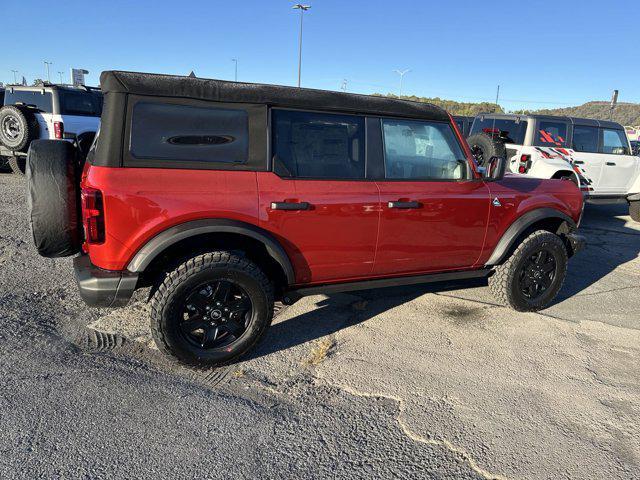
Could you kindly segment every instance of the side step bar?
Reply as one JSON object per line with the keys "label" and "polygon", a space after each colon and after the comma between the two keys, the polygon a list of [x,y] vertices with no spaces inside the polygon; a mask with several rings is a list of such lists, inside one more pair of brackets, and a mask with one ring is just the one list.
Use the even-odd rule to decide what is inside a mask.
{"label": "side step bar", "polygon": [[411,285],[478,278],[486,277],[492,272],[492,268],[476,270],[460,271],[423,275],[376,279],[372,280],[341,283],[333,284],[317,285],[306,287],[296,288],[286,291],[283,297],[283,302],[288,305],[295,303],[302,297],[320,294],[329,294],[352,291],[366,290],[407,285]]}

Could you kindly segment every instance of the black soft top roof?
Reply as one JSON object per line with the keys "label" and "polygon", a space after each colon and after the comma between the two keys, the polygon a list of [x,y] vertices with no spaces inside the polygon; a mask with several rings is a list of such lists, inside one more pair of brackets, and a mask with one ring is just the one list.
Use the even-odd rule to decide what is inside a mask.
{"label": "black soft top roof", "polygon": [[227,81],[180,76],[118,71],[106,71],[101,74],[100,81],[102,92],[107,95],[112,92],[154,96],[176,97],[200,100],[239,103],[266,104],[272,106],[350,112],[377,115],[385,115],[441,121],[449,121],[449,117],[445,110],[432,104],[375,96],[284,86]]}

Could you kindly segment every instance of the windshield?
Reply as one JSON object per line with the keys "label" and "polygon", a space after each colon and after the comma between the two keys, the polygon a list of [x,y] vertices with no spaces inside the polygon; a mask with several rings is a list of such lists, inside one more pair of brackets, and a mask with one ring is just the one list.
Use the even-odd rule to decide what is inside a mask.
{"label": "windshield", "polygon": [[506,143],[519,145],[523,145],[527,127],[527,121],[515,119],[499,119],[487,117],[477,117],[473,123],[470,135],[483,132],[489,134],[493,134],[497,136]]}

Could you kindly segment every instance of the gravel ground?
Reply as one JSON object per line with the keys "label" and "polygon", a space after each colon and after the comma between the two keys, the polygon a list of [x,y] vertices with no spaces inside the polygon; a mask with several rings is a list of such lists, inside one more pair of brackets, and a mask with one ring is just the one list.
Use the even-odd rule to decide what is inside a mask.
{"label": "gravel ground", "polygon": [[159,354],[150,340],[143,291],[128,308],[116,310],[87,309],[77,295],[69,261],[38,258],[31,245],[25,214],[22,179],[9,175],[0,176],[0,478],[125,478],[154,476],[184,478],[309,478],[640,478],[640,334],[639,330],[640,226],[631,222],[620,207],[588,208],[583,229],[590,247],[571,261],[568,278],[557,304],[539,314],[520,314],[494,304],[483,282],[383,290],[304,299],[281,314],[258,349],[245,361],[223,370],[200,372],[174,366]]}

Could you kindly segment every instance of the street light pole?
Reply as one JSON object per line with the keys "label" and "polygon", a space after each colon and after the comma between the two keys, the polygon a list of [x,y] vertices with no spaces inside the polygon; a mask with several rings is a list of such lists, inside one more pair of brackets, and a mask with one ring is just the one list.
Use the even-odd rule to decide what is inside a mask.
{"label": "street light pole", "polygon": [[309,10],[312,6],[300,4],[296,4],[291,8],[300,10],[300,22],[299,45],[298,80],[298,88],[302,87],[301,86],[301,73],[302,51],[302,46],[303,24],[303,16],[305,11]]}
{"label": "street light pole", "polygon": [[238,60],[235,58],[232,59],[232,60],[235,64],[235,73],[234,78],[237,83],[238,79]]}
{"label": "street light pole", "polygon": [[52,65],[52,62],[50,62],[44,61],[45,67],[46,65],[47,80],[50,84],[50,77],[49,66]]}
{"label": "street light pole", "polygon": [[17,81],[17,75],[18,71],[16,70],[11,70],[12,73],[13,71],[14,80],[14,84],[15,84],[19,83]]}
{"label": "street light pole", "polygon": [[403,78],[405,74],[411,71],[410,69],[407,69],[403,70],[394,70],[394,72],[400,75],[400,91],[399,96],[402,96],[403,82]]}

